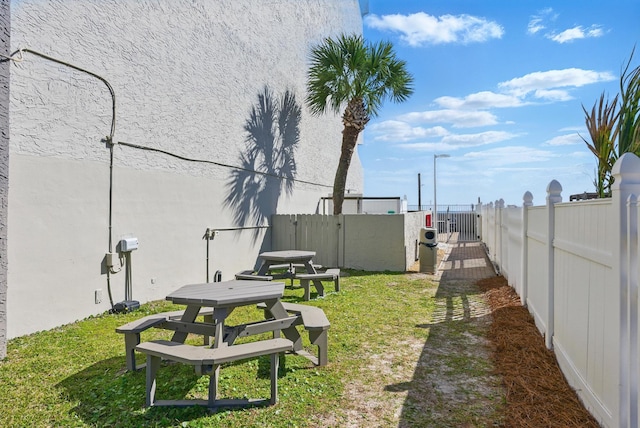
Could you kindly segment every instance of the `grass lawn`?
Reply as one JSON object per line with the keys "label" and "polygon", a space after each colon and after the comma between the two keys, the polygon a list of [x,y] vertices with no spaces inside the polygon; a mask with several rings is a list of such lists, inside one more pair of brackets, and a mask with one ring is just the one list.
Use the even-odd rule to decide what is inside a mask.
{"label": "grass lawn", "polygon": [[[329,333],[329,365],[317,368],[303,357],[288,354],[280,368],[278,404],[274,406],[209,412],[202,408],[144,408],[145,372],[125,372],[124,339],[114,328],[144,315],[181,308],[164,301],[152,302],[129,314],[104,314],[51,330],[9,340],[6,360],[0,363],[0,427],[143,426],[236,427],[417,426],[492,426],[504,398],[480,385],[493,368],[484,354],[475,351],[485,328],[462,317],[441,317],[442,313],[467,305],[473,290],[463,299],[438,295],[438,284],[423,276],[400,273],[370,273],[350,271],[341,281],[342,291],[308,303],[322,308],[331,322]],[[263,398],[269,396],[269,356],[258,359],[222,366],[219,396],[226,398]],[[157,397],[161,399],[207,398],[208,376],[198,377],[191,366],[164,363],[159,373]],[[445,388],[437,394],[429,393],[428,411],[420,403],[425,379],[437,371],[438,376],[464,377],[466,373],[477,379],[480,390],[462,380],[465,387],[453,392],[462,405],[455,405]],[[231,324],[259,319],[263,313],[255,307],[238,308],[227,321]],[[287,282],[284,301],[301,302],[303,290]],[[153,329],[142,334],[143,341],[155,338],[170,338],[170,332]],[[458,342],[460,350],[471,343],[470,352],[451,352]],[[429,390],[439,392],[439,387],[430,379]],[[191,343],[200,343],[199,337],[188,338]],[[429,359],[420,359],[428,348]],[[437,356],[437,349],[450,349]]]}

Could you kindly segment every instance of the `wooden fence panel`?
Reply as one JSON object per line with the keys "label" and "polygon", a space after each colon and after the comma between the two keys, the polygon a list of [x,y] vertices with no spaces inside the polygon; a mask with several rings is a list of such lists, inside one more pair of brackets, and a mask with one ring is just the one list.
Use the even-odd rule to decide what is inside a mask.
{"label": "wooden fence panel", "polygon": [[296,244],[296,236],[295,215],[273,215],[271,221],[272,221],[271,236],[271,250],[285,250],[295,248]]}
{"label": "wooden fence panel", "polygon": [[298,215],[296,228],[297,232],[296,249],[316,251],[316,256],[314,262],[327,267],[339,267],[338,252],[338,225],[340,216],[316,215]]}

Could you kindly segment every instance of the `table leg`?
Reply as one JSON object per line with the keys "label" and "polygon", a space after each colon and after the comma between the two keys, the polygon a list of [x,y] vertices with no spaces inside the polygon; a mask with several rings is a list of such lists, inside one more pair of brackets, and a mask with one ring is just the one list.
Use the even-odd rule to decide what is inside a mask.
{"label": "table leg", "polygon": [[215,324],[215,328],[214,341],[213,348],[217,348],[223,346],[224,342],[224,321],[231,312],[228,308],[215,308],[213,315],[213,319]]}
{"label": "table leg", "polygon": [[289,266],[288,274],[289,274],[291,288],[293,285],[295,274],[295,268],[293,263],[290,263]]}
{"label": "table leg", "polygon": [[266,260],[263,260],[261,265],[257,273],[257,275],[262,276],[267,275],[270,265],[274,263],[271,262]]}
{"label": "table leg", "polygon": [[[324,295],[322,282],[320,280],[314,279],[312,281],[318,292],[319,296],[323,296]],[[307,273],[312,274],[316,274],[317,272],[313,265],[312,261],[310,260],[304,263]],[[311,297],[305,295],[305,300],[309,300],[310,298]],[[308,287],[307,290],[309,289]]]}
{"label": "table leg", "polygon": [[[275,319],[279,319],[288,318],[289,316],[288,312],[284,308],[280,300],[273,301],[265,301],[266,309]],[[296,326],[292,326],[282,330],[285,337],[293,342],[293,347],[294,351],[302,350],[302,339],[298,331],[295,327]],[[274,332],[274,337],[279,337],[278,331]]]}
{"label": "table leg", "polygon": [[209,382],[208,407],[214,407],[217,398],[218,392],[219,377],[220,371],[220,366],[216,364],[212,373],[210,373]]}
{"label": "table leg", "polygon": [[311,260],[303,262],[306,269],[307,273],[314,274],[318,273],[317,272],[314,267]]}
{"label": "table leg", "polygon": [[[181,321],[189,323],[193,323],[198,315],[201,308],[200,306],[195,306],[189,305],[185,310],[182,317],[181,316]],[[171,341],[176,342],[184,343],[188,335],[188,332],[180,332],[176,331],[173,335]]]}

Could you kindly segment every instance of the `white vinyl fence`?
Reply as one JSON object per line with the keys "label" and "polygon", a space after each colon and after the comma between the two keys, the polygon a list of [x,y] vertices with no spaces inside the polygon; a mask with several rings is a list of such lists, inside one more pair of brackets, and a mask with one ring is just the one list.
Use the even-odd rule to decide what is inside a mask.
{"label": "white vinyl fence", "polygon": [[562,371],[587,408],[604,427],[636,427],[640,425],[639,408],[639,309],[638,280],[640,273],[638,234],[639,217],[638,200],[640,193],[640,159],[632,154],[624,154],[614,166],[615,181],[611,198],[574,202],[562,202],[562,186],[555,179],[547,186],[546,204],[534,207],[532,194],[525,193],[522,206],[505,206],[502,200],[480,207],[482,221],[481,234],[491,259],[519,295],[532,315],[549,348],[553,349]]}

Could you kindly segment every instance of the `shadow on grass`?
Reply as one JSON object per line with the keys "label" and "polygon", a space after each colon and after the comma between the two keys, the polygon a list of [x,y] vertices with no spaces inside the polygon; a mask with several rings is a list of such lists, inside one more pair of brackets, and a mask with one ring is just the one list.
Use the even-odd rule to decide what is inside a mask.
{"label": "shadow on grass", "polygon": [[[483,300],[482,291],[470,280],[463,281],[456,279],[457,275],[444,271],[434,297],[435,307],[429,321],[415,327],[429,329],[428,339],[423,346],[411,381],[388,385],[385,389],[391,392],[407,392],[398,424],[400,428],[420,426],[438,427],[443,426],[493,426],[498,423],[502,397],[499,381],[494,375],[486,337],[491,320],[490,309]],[[455,254],[455,247],[450,256],[460,262],[451,266],[455,269],[465,269],[465,254]],[[477,264],[468,264],[467,269],[477,269]],[[493,275],[488,269],[486,275]]]}
{"label": "shadow on grass", "polygon": [[[208,410],[200,408],[152,408],[145,412],[145,370],[122,373],[123,358],[116,357],[98,362],[75,374],[68,377],[57,385],[63,389],[68,401],[78,403],[70,410],[86,423],[95,426],[173,426],[177,420],[185,421],[206,415]],[[191,367],[180,365],[165,366],[164,364],[158,375],[158,396],[164,398],[183,398],[194,386],[198,379]],[[170,384],[170,392],[166,386]]]}
{"label": "shadow on grass", "polygon": [[[65,400],[77,404],[70,411],[88,425],[99,426],[137,427],[146,426],[172,426],[211,415],[209,409],[201,406],[179,407],[159,407],[145,408],[145,398],[146,384],[145,369],[134,372],[122,372],[124,365],[124,358],[114,357],[94,364],[60,382],[57,386],[63,390],[61,394]],[[190,365],[163,362],[157,377],[156,399],[185,399],[191,390],[201,395],[207,397],[209,380],[208,376],[197,376]],[[267,356],[258,358],[258,367],[257,378],[270,380],[270,360]],[[286,358],[282,358],[280,362],[279,377],[283,376],[288,372],[285,364]],[[225,376],[224,369],[245,363],[245,361],[223,365],[221,376]],[[237,407],[228,409],[219,409],[218,412],[229,411],[242,411],[247,407]],[[243,397],[223,397],[227,398],[245,398]]]}

